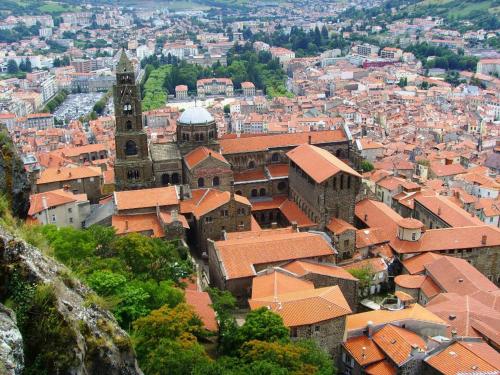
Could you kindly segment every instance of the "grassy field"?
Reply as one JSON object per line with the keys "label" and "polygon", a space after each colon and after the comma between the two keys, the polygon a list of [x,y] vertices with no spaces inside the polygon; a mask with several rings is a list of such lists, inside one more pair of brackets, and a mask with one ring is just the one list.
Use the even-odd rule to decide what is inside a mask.
{"label": "grassy field", "polygon": [[437,14],[446,16],[463,18],[469,16],[474,11],[487,11],[492,14],[500,14],[500,6],[494,6],[495,2],[494,0],[484,0],[476,2],[473,2],[461,0],[425,0],[415,5],[414,8],[418,10],[422,8],[429,7],[435,8]]}

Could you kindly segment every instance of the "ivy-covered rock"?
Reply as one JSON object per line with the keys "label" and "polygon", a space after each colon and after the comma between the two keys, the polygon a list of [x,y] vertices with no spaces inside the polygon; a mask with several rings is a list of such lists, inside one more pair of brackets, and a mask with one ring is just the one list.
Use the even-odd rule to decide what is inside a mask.
{"label": "ivy-covered rock", "polygon": [[22,219],[26,218],[29,208],[29,197],[31,189],[31,185],[23,163],[19,156],[5,127],[0,125],[0,195],[5,195],[8,201],[14,216]]}
{"label": "ivy-covered rock", "polygon": [[[36,248],[11,236],[0,228],[0,284],[9,286],[0,290],[0,301],[9,300],[18,316],[20,330],[23,335],[25,366],[23,374],[40,374],[81,375],[88,374],[101,375],[143,375],[137,364],[128,334],[120,327],[111,313],[99,306],[99,301],[93,291],[72,276],[67,268],[51,258],[44,255]],[[0,326],[0,338],[5,333]]]}

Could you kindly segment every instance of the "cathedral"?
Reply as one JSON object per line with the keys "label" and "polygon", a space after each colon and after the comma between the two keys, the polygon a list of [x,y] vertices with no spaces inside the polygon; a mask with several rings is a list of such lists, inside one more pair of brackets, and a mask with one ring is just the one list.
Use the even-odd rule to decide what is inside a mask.
{"label": "cathedral", "polygon": [[[116,191],[131,190],[178,185],[182,186],[183,196],[205,195],[218,192],[230,192],[232,197],[240,197],[251,202],[251,214],[260,227],[289,226],[295,223],[301,230],[325,230],[334,223],[353,223],[355,202],[361,187],[361,175],[348,165],[353,158],[352,147],[352,137],[347,127],[321,131],[279,134],[242,136],[230,134],[218,139],[217,127],[213,117],[206,109],[199,107],[190,108],[184,111],[177,120],[176,139],[167,143],[148,143],[147,135],[143,127],[140,94],[139,89],[135,83],[134,68],[123,52],[116,70],[117,82],[114,88],[114,97],[116,124],[116,140],[115,183]],[[214,232],[210,238],[217,239],[221,232],[230,230],[237,220],[230,217],[224,217],[224,221],[217,225],[210,220],[210,230]],[[346,256],[352,256],[354,249],[354,240],[344,241],[338,249],[347,248]]]}
{"label": "cathedral", "polygon": [[[135,81],[134,67],[123,51],[116,68],[116,84],[113,89],[116,125],[115,136],[116,153],[115,170],[115,186],[117,191],[139,189],[181,184],[191,175],[185,176],[185,171],[189,173],[191,165],[185,165],[184,160],[186,156],[201,152],[210,156],[212,150],[215,161],[219,152],[219,145],[217,141],[217,128],[213,117],[206,109],[198,107],[188,109],[182,113],[177,122],[177,128],[176,141],[163,144],[148,144],[147,135],[143,127],[140,91]],[[221,185],[216,183],[215,187],[228,186],[228,184]]]}

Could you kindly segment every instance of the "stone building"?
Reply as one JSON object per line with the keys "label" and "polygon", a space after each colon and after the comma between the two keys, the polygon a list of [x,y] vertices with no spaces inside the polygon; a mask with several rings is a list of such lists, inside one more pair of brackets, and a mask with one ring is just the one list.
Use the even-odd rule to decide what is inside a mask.
{"label": "stone building", "polygon": [[147,136],[142,124],[142,114],[140,93],[135,81],[134,67],[123,51],[116,69],[116,78],[117,82],[113,89],[116,125],[115,136],[116,158],[114,167],[116,191],[124,190],[139,189],[154,187],[154,180],[152,162],[149,152]]}
{"label": "stone building", "polygon": [[67,168],[48,168],[41,172],[36,182],[36,192],[40,193],[66,188],[74,194],[86,194],[91,203],[97,203],[101,196],[101,192],[103,180],[101,168],[95,167],[91,167],[81,166],[83,167]]}
{"label": "stone building", "polygon": [[203,146],[201,146],[184,156],[184,182],[193,189],[209,187],[225,191],[229,191],[233,180],[233,173],[230,165],[224,157],[219,153]]}
{"label": "stone building", "polygon": [[222,290],[228,290],[236,297],[240,304],[244,305],[251,294],[252,280],[258,272],[272,266],[278,266],[294,260],[301,260],[308,259],[323,262],[334,262],[336,252],[326,238],[320,234],[308,232],[298,232],[289,228],[282,229],[228,233],[223,240],[217,241],[208,240],[208,248],[210,283]]}
{"label": "stone building", "polygon": [[[291,340],[308,339],[316,341],[319,346],[331,355],[335,362],[338,358],[339,350],[344,334],[346,315],[350,314],[351,310],[339,287],[333,286],[315,288],[312,282],[299,279],[278,268],[273,268],[264,271],[253,279],[252,286],[252,297],[248,302],[252,310],[264,307],[269,309],[282,317],[284,325],[290,328]],[[306,314],[303,310],[305,306],[312,306]]]}
{"label": "stone building", "polygon": [[308,144],[304,144],[287,153],[290,160],[289,177],[290,190],[289,196],[306,214],[313,221],[317,223],[320,229],[324,229],[332,218],[338,218],[350,223],[354,223],[354,216],[355,200],[361,185],[361,178],[360,174],[326,150]]}
{"label": "stone building", "polygon": [[207,256],[207,242],[214,241],[224,240],[226,233],[251,230],[251,204],[247,199],[238,195],[234,194],[234,190],[228,191],[222,191],[210,188],[191,190],[191,198],[186,199],[182,198],[180,204],[180,211],[187,219],[191,229],[188,235],[188,239],[195,245],[201,255]]}

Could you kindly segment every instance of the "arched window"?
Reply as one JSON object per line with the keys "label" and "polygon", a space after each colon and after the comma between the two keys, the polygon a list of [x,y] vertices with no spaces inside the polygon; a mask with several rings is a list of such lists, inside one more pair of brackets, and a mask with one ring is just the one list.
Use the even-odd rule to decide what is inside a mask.
{"label": "arched window", "polygon": [[212,181],[212,186],[219,186],[220,184],[220,180],[218,176],[215,176]]}
{"label": "arched window", "polygon": [[266,190],[265,188],[261,188],[259,192],[260,197],[261,196],[265,196],[266,194]]}
{"label": "arched window", "polygon": [[235,192],[235,194],[240,195],[242,195],[242,191],[238,190]]}
{"label": "arched window", "polygon": [[136,143],[132,140],[130,140],[126,142],[125,147],[125,155],[130,156],[137,155],[138,152]]}
{"label": "arched window", "polygon": [[205,178],[199,178],[198,181],[198,186],[199,188],[204,187],[205,184],[204,179]]}
{"label": "arched window", "polygon": [[126,123],[126,128],[127,130],[131,130],[132,128],[132,121],[128,120]]}
{"label": "arched window", "polygon": [[256,189],[252,189],[251,194],[252,197],[257,197],[258,195],[258,190]]}
{"label": "arched window", "polygon": [[278,162],[279,160],[279,154],[277,153],[273,153],[271,159],[272,162]]}
{"label": "arched window", "polygon": [[280,181],[277,186],[278,190],[281,191],[285,190],[286,188],[286,183],[284,181]]}
{"label": "arched window", "polygon": [[336,154],[335,152],[336,157],[340,158],[342,155],[342,151],[343,150],[340,149],[336,150]]}
{"label": "arched window", "polygon": [[254,169],[255,167],[255,163],[252,159],[248,164],[248,168],[250,169]]}
{"label": "arched window", "polygon": [[161,178],[162,184],[163,186],[167,186],[168,185],[170,181],[170,177],[169,174],[165,173],[166,174],[162,174]]}
{"label": "arched window", "polygon": [[199,135],[197,132],[195,135],[195,140],[197,143],[200,139]]}
{"label": "arched window", "polygon": [[171,177],[171,180],[172,184],[179,184],[180,182],[180,177],[178,173],[173,173]]}
{"label": "arched window", "polygon": [[204,133],[200,133],[199,138],[200,141],[204,141]]}
{"label": "arched window", "polygon": [[123,109],[123,113],[124,115],[128,115],[132,114],[133,110],[132,112],[132,105],[128,102],[124,104]]}

